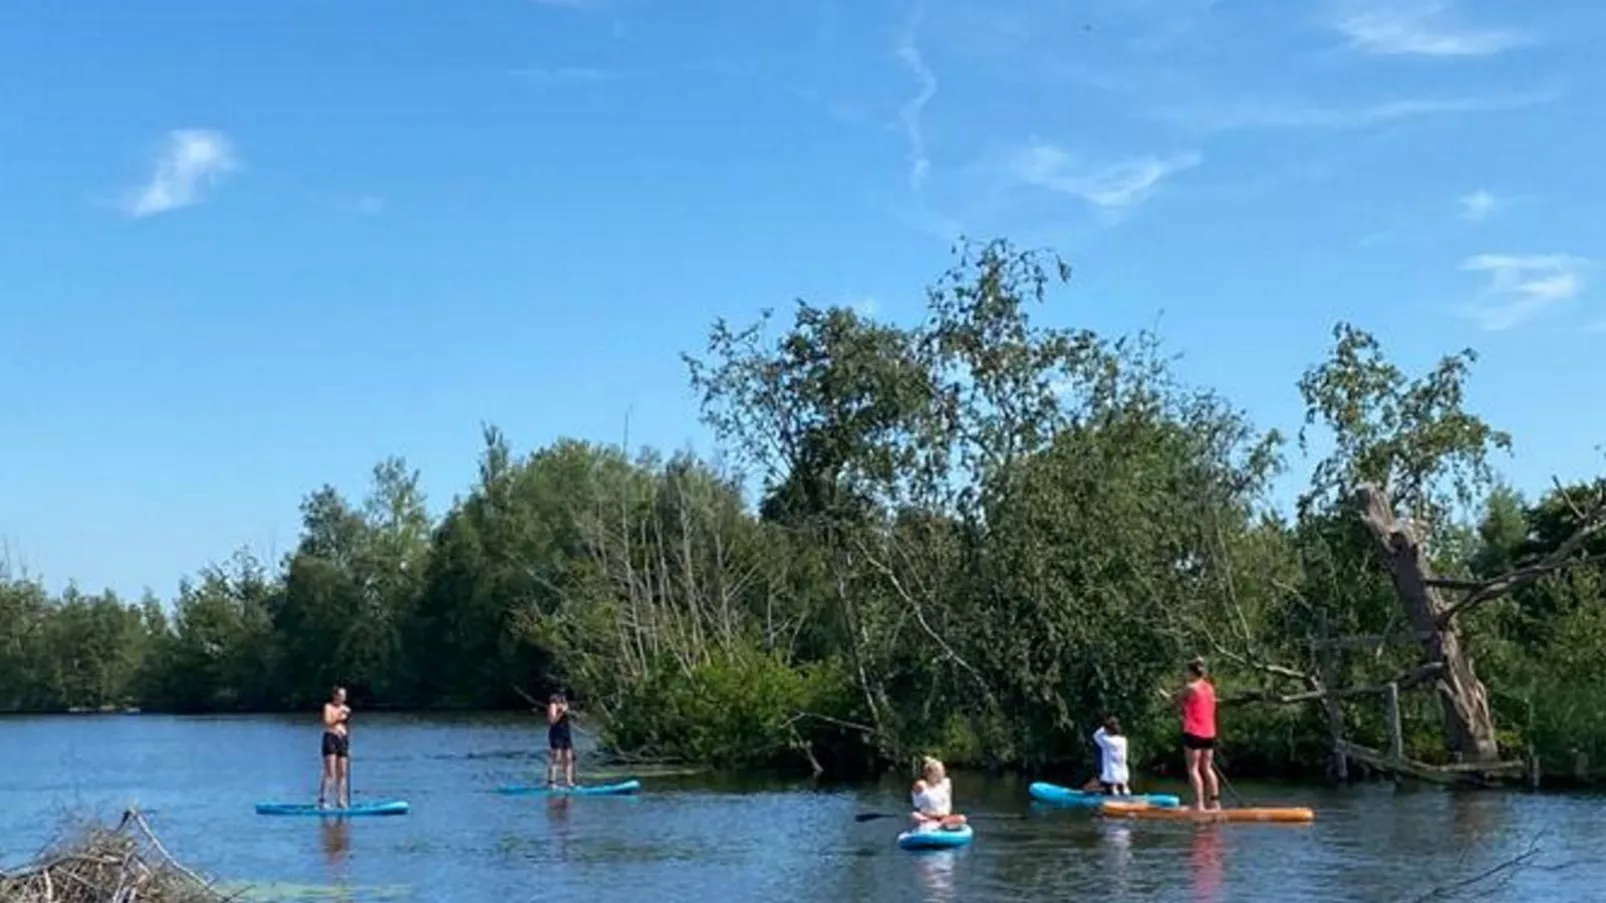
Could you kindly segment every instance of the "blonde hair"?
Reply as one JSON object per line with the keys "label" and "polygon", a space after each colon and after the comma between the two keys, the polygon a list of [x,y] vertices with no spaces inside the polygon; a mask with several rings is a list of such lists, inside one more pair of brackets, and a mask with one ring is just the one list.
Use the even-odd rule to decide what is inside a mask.
{"label": "blonde hair", "polygon": [[924,756],[921,760],[921,773],[923,777],[930,775],[934,772],[945,776],[945,765],[938,759],[931,756]]}

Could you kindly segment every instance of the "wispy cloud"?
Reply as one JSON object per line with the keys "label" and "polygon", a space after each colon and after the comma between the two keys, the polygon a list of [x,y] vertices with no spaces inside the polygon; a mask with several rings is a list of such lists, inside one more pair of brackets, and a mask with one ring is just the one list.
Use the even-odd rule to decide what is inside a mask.
{"label": "wispy cloud", "polygon": [[1554,305],[1578,296],[1584,288],[1582,272],[1590,263],[1585,259],[1563,254],[1540,255],[1480,254],[1467,259],[1460,267],[1465,271],[1487,274],[1488,280],[1479,300],[1468,312],[1487,331],[1498,331],[1512,328],[1532,319]]}
{"label": "wispy cloud", "polygon": [[1416,118],[1518,109],[1556,101],[1564,95],[1559,85],[1534,91],[1500,95],[1436,98],[1396,99],[1363,106],[1347,107],[1253,103],[1211,107],[1161,109],[1154,116],[1176,124],[1218,131],[1261,128],[1354,129],[1373,127]]}
{"label": "wispy cloud", "polygon": [[166,144],[149,181],[143,187],[130,191],[125,198],[124,208],[129,217],[142,218],[198,204],[205,200],[209,190],[240,167],[231,140],[221,132],[203,129],[183,129],[170,132]]}
{"label": "wispy cloud", "polygon": [[938,81],[935,74],[925,62],[916,40],[924,11],[923,7],[917,6],[897,40],[894,49],[896,55],[914,77],[918,91],[900,108],[899,115],[909,147],[909,183],[911,188],[919,192],[929,175],[930,167],[921,119],[924,109],[934,97],[938,89]]}
{"label": "wispy cloud", "polygon": [[1077,197],[1098,207],[1112,209],[1131,207],[1144,201],[1165,179],[1199,165],[1203,158],[1198,152],[1189,151],[1165,157],[1146,155],[1095,168],[1080,167],[1073,155],[1058,146],[1043,142],[1034,142],[1016,154],[1009,164],[1009,172],[1019,182]]}
{"label": "wispy cloud", "polygon": [[1479,189],[1458,199],[1462,218],[1469,221],[1482,221],[1490,217],[1499,208],[1504,205],[1504,201],[1486,190]]}
{"label": "wispy cloud", "polygon": [[1489,56],[1533,42],[1535,37],[1528,32],[1507,28],[1477,27],[1460,22],[1447,2],[1440,0],[1368,0],[1364,3],[1350,3],[1332,24],[1347,38],[1351,47],[1365,53],[1388,56],[1464,57]]}

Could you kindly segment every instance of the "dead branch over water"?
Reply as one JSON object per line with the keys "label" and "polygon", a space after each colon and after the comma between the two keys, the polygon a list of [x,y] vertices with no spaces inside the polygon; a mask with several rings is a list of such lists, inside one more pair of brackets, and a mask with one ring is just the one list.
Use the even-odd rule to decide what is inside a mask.
{"label": "dead branch over water", "polygon": [[1466,900],[1488,898],[1505,889],[1519,874],[1529,871],[1556,872],[1563,871],[1596,859],[1582,860],[1574,859],[1557,863],[1544,863],[1539,861],[1545,852],[1541,844],[1547,832],[1542,832],[1532,839],[1523,851],[1460,880],[1440,885],[1412,899],[1409,903],[1428,903],[1432,901]]}
{"label": "dead branch over water", "polygon": [[0,875],[0,903],[219,903],[230,898],[213,887],[211,883],[176,861],[163,845],[143,816],[137,810],[129,809],[114,828],[92,826],[70,842],[43,853],[35,864]]}

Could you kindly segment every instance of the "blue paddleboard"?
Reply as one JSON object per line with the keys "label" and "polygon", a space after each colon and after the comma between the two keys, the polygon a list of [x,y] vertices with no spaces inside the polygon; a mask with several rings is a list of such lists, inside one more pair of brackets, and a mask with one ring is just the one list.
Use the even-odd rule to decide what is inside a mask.
{"label": "blue paddleboard", "polygon": [[900,848],[907,850],[924,850],[947,849],[965,846],[973,840],[973,829],[967,824],[954,828],[944,828],[913,831],[906,831],[898,835],[897,843]]}
{"label": "blue paddleboard", "polygon": [[347,808],[332,806],[320,807],[315,804],[258,802],[254,807],[258,815],[313,816],[338,818],[368,816],[406,815],[410,810],[410,803],[400,800],[383,800],[353,804]]}
{"label": "blue paddleboard", "polygon": [[1096,808],[1108,801],[1143,804],[1164,808],[1178,807],[1182,801],[1178,796],[1170,794],[1138,794],[1127,796],[1111,796],[1098,792],[1078,790],[1044,782],[1034,782],[1029,787],[1029,794],[1033,799],[1056,805]]}
{"label": "blue paddleboard", "polygon": [[497,788],[497,792],[509,795],[545,796],[550,795],[625,795],[637,793],[641,788],[640,780],[632,779],[611,784],[593,785],[580,785],[573,787],[550,787],[546,785],[508,785]]}

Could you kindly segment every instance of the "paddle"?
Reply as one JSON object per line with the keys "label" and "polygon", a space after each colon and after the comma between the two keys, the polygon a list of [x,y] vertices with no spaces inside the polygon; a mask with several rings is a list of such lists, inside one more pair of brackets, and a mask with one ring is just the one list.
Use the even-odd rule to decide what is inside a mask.
{"label": "paddle", "polygon": [[[980,814],[966,814],[966,822],[977,820],[1023,820],[1027,816],[1018,814],[995,814],[984,813]],[[884,818],[906,818],[909,813],[897,813],[869,812],[855,814],[855,821],[861,823]]]}
{"label": "paddle", "polygon": [[1245,807],[1245,801],[1226,777],[1219,764],[1212,758],[1212,767],[1221,785],[1226,788],[1233,798],[1235,803],[1241,808]]}
{"label": "paddle", "polygon": [[527,701],[531,705],[533,709],[540,711],[544,708],[538,704],[537,701],[517,685],[512,685],[512,689],[521,697]]}

